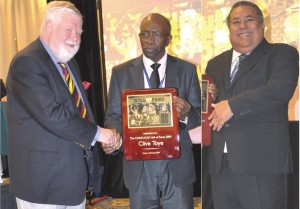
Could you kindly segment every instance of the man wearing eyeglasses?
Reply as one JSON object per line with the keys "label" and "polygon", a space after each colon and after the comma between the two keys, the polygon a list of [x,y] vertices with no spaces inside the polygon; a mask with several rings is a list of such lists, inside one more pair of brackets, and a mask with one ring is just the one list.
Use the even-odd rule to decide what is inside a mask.
{"label": "man wearing eyeglasses", "polygon": [[[192,147],[192,143],[188,134],[188,130],[200,125],[200,114],[201,98],[200,87],[195,65],[169,55],[166,53],[165,49],[172,39],[170,21],[163,16],[157,13],[153,13],[146,16],[142,21],[139,34],[143,55],[113,68],[110,85],[108,107],[105,119],[105,127],[116,129],[122,135],[121,91],[124,89],[133,89],[154,88],[174,87],[178,89],[178,95],[174,99],[175,106],[180,119],[180,132],[181,156],[177,159],[155,160],[142,161],[142,160],[131,161],[123,160],[123,172],[125,184],[129,191],[131,209],[141,209],[160,208],[161,202],[164,209],[193,209],[193,183],[196,179]],[[152,86],[150,79],[153,70],[151,65],[155,63],[159,64],[158,72],[159,76],[157,87]],[[103,149],[107,154],[116,153],[116,147],[102,144]]]}

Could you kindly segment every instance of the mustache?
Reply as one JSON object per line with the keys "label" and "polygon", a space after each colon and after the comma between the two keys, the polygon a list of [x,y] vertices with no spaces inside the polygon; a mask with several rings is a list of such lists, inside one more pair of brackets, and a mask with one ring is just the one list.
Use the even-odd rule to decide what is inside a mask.
{"label": "mustache", "polygon": [[76,47],[79,47],[79,44],[75,41],[67,41],[66,44]]}

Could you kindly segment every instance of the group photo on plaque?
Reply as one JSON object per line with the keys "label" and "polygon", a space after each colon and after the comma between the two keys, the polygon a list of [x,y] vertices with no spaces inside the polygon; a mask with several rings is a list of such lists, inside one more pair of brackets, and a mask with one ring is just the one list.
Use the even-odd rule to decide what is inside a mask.
{"label": "group photo on plaque", "polygon": [[151,126],[149,127],[154,127],[154,126],[158,127],[171,126],[173,122],[173,118],[171,117],[172,107],[171,98],[171,94],[154,94],[152,95],[140,95],[142,96],[136,95],[128,96],[127,98],[128,116],[129,114],[128,121],[129,128],[137,128]]}
{"label": "group photo on plaque", "polygon": [[128,160],[153,159],[176,158],[180,156],[179,128],[178,125],[178,115],[174,108],[173,97],[177,95],[177,90],[174,88],[163,88],[161,89],[145,89],[123,90],[122,93],[122,111],[124,150],[124,158]]}

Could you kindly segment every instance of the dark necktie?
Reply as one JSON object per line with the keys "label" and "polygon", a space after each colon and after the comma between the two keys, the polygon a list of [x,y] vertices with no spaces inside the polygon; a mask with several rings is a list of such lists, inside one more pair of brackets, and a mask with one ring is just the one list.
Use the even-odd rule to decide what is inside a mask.
{"label": "dark necktie", "polygon": [[79,93],[77,90],[77,89],[71,76],[66,64],[64,63],[59,63],[63,71],[64,76],[67,84],[68,86],[69,91],[73,97],[75,101],[75,103],[80,113],[81,117],[86,119],[90,121],[90,119],[87,113],[86,107],[85,107],[84,103],[83,103]]}
{"label": "dark necktie", "polygon": [[158,74],[158,69],[160,66],[160,64],[156,63],[155,63],[151,65],[152,70],[153,68],[153,73],[152,71],[150,78],[151,84],[151,88],[159,88],[160,83],[159,72]]}
{"label": "dark necktie", "polygon": [[241,61],[245,58],[246,54],[242,54],[240,55],[239,55],[237,63],[236,63],[232,72],[230,76],[230,85],[234,79],[235,76],[239,68],[239,65]]}

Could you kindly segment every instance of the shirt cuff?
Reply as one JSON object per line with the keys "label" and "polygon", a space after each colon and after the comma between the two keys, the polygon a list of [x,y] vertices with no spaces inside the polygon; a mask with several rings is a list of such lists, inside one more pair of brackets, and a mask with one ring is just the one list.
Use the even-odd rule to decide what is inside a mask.
{"label": "shirt cuff", "polygon": [[98,137],[99,139],[100,133],[100,128],[101,127],[97,126],[97,131],[95,136],[91,144],[91,146],[94,146],[96,144]]}
{"label": "shirt cuff", "polygon": [[181,119],[182,120],[178,120],[182,123],[186,124],[187,126],[188,121],[188,117],[186,116],[183,120]]}

